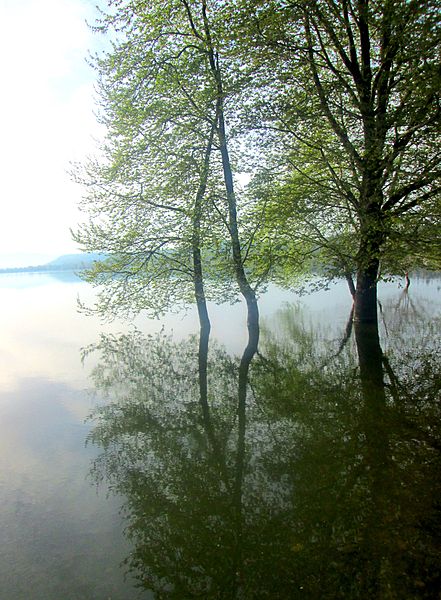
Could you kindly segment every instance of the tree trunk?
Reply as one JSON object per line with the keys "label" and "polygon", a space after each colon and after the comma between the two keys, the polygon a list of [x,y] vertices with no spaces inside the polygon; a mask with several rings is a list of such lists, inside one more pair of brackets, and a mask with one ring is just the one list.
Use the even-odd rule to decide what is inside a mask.
{"label": "tree trunk", "polygon": [[192,234],[193,272],[193,280],[195,296],[201,330],[208,336],[210,332],[210,322],[206,302],[204,286],[202,265],[200,232],[203,209],[202,205],[207,185],[210,159],[215,131],[215,124],[213,124],[210,133],[205,150],[204,160],[202,166],[200,182],[196,195],[193,213]]}
{"label": "tree trunk", "polygon": [[362,323],[370,323],[375,324],[378,322],[377,309],[377,279],[379,267],[379,262],[378,257],[370,260],[368,266],[359,268],[357,274],[357,279],[354,303],[354,321]]}
{"label": "tree trunk", "polygon": [[234,187],[232,170],[229,155],[226,136],[225,125],[223,110],[223,101],[220,97],[219,118],[219,138],[225,186],[227,197],[229,216],[229,227],[232,246],[233,259],[236,277],[240,290],[247,303],[248,311],[248,322],[258,322],[258,311],[255,293],[249,283],[245,272],[237,222],[237,207]]}
{"label": "tree trunk", "polygon": [[257,336],[255,340],[257,345],[259,337],[259,314],[255,292],[248,280],[245,270],[237,220],[237,205],[234,187],[233,173],[230,159],[227,140],[224,110],[224,94],[222,74],[219,62],[219,56],[213,44],[210,25],[207,13],[207,1],[202,0],[202,14],[204,25],[204,29],[208,52],[209,66],[216,85],[217,93],[216,119],[218,127],[218,135],[226,195],[227,199],[229,220],[229,231],[232,247],[234,269],[239,289],[246,301],[248,314],[248,330],[250,337]]}
{"label": "tree trunk", "polygon": [[354,284],[352,273],[348,272],[345,272],[345,276],[348,286],[350,293],[353,299],[355,298],[356,288]]}
{"label": "tree trunk", "polygon": [[229,215],[229,226],[233,255],[233,260],[238,286],[247,303],[247,311],[248,317],[247,321],[250,338],[257,336],[255,340],[257,346],[259,335],[259,314],[255,291],[250,285],[244,268],[242,252],[239,235],[237,220],[237,210],[232,171],[227,144],[223,111],[223,105],[222,98],[220,98],[219,117],[219,135],[220,147],[226,192],[227,196]]}

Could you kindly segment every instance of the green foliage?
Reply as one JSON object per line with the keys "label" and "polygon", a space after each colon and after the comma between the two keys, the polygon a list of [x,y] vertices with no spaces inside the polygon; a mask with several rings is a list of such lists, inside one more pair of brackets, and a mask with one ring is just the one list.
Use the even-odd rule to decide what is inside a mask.
{"label": "green foliage", "polygon": [[247,14],[247,18],[240,19],[242,40],[264,86],[257,92],[249,124],[260,131],[262,141],[269,148],[267,169],[271,174],[263,190],[261,175],[257,176],[257,193],[269,214],[262,234],[265,239],[282,240],[280,258],[283,262],[292,251],[297,256],[313,254],[332,276],[363,271],[381,258],[383,272],[393,273],[419,265],[439,267],[439,245],[433,235],[439,221],[440,182],[439,159],[439,82],[439,22],[437,2],[407,3],[391,1],[360,3],[356,6],[344,1],[317,0],[313,2],[242,2],[237,10]]}
{"label": "green foliage", "polygon": [[[100,310],[126,310],[129,304],[158,313],[171,304],[191,297],[195,271],[193,250],[197,247],[203,254],[202,267],[215,295],[218,280],[220,297],[225,297],[228,277],[235,276],[241,292],[252,296],[253,288],[269,278],[288,285],[320,270],[325,282],[336,277],[358,275],[360,295],[379,277],[419,267],[439,268],[440,262],[436,231],[440,216],[439,125],[439,22],[436,0],[423,3],[386,0],[353,5],[345,0],[321,0],[294,2],[242,0],[232,3],[201,0],[167,0],[163,2],[109,2],[109,12],[96,27],[114,39],[111,50],[96,58],[101,121],[107,132],[100,157],[79,170],[76,177],[87,187],[83,207],[90,218],[74,236],[84,249],[109,254],[113,257],[86,277],[103,288]],[[233,178],[242,171],[251,175],[251,183],[242,191]]]}
{"label": "green foliage", "polygon": [[157,313],[191,298],[194,279],[193,251],[197,248],[204,258],[204,270],[219,296],[233,297],[235,293],[224,283],[230,273],[229,236],[225,236],[228,209],[225,197],[221,162],[211,151],[213,133],[218,117],[218,90],[209,65],[207,34],[202,35],[204,25],[199,3],[188,4],[171,0],[164,3],[109,3],[115,13],[103,17],[100,28],[108,34],[113,32],[115,43],[108,53],[94,58],[99,79],[100,119],[107,130],[101,157],[77,168],[76,177],[87,188],[82,207],[90,218],[73,237],[83,248],[108,254],[110,258],[86,273],[86,279],[101,288],[98,312],[136,312],[143,308]]}

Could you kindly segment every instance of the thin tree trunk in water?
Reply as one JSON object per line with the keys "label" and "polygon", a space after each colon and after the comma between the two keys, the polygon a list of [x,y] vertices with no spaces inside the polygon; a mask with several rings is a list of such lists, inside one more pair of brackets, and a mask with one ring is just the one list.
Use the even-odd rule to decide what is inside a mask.
{"label": "thin tree trunk in water", "polygon": [[218,55],[213,46],[210,25],[207,13],[207,1],[202,0],[202,12],[205,36],[208,48],[208,54],[210,69],[216,83],[217,93],[217,110],[218,134],[227,200],[229,219],[229,230],[232,246],[233,260],[236,278],[239,288],[247,303],[248,325],[249,335],[259,335],[259,314],[255,292],[250,285],[245,272],[237,220],[237,205],[232,171],[227,142],[224,111],[224,94],[222,77]]}
{"label": "thin tree trunk in water", "polygon": [[222,474],[225,483],[228,488],[228,477],[225,463],[222,458],[218,441],[212,424],[208,402],[208,351],[211,326],[207,307],[204,286],[200,241],[200,229],[203,209],[202,204],[206,189],[208,178],[210,158],[216,125],[215,122],[211,129],[205,152],[201,173],[200,183],[196,194],[193,217],[192,247],[193,255],[193,282],[200,326],[200,330],[198,354],[199,397],[204,427],[216,461]]}
{"label": "thin tree trunk in water", "polygon": [[208,346],[211,327],[206,301],[203,278],[202,262],[200,244],[200,230],[202,215],[202,204],[206,189],[208,177],[210,157],[212,148],[215,127],[213,124],[206,147],[199,185],[195,199],[193,218],[192,245],[193,259],[193,280],[195,296],[200,326],[200,332],[198,358],[199,362],[199,379],[200,401],[207,432],[210,438],[210,422],[207,398],[208,398],[207,370],[208,356]]}
{"label": "thin tree trunk in water", "polygon": [[206,189],[208,178],[210,159],[215,129],[215,124],[213,124],[207,144],[204,157],[199,186],[196,194],[193,215],[192,248],[193,256],[193,279],[195,296],[200,324],[200,327],[209,334],[211,327],[206,302],[203,279],[202,261],[200,243],[200,231],[202,215],[202,204]]}

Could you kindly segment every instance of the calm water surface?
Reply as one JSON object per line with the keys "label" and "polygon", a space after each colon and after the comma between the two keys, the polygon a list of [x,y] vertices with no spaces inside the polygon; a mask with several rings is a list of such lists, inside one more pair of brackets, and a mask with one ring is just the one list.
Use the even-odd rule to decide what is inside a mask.
{"label": "calm water surface", "polygon": [[[158,598],[440,598],[440,408],[439,333],[441,278],[413,281],[407,294],[396,283],[380,285],[380,356],[377,340],[346,328],[351,304],[345,284],[301,298],[273,287],[260,300],[262,327],[258,354],[251,358],[244,353],[248,339],[244,306],[210,306],[212,330],[205,358],[198,335],[198,323],[194,310],[168,316],[161,322],[139,317],[135,323],[104,323],[76,312],[76,300],[93,301],[91,290],[74,278],[60,281],[48,275],[0,275],[0,537],[0,599],[11,600],[127,600],[152,597],[152,589]],[[81,349],[96,344],[97,348],[81,362]]]}

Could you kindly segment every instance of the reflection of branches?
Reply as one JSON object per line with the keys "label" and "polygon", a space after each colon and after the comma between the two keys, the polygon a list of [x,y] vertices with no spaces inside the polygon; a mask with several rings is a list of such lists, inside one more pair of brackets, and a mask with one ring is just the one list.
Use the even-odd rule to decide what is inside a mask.
{"label": "reflection of branches", "polygon": [[397,405],[400,403],[400,386],[399,381],[392,368],[389,360],[387,356],[382,352],[382,360],[383,366],[388,376],[390,381],[389,388],[391,395]]}
{"label": "reflection of branches", "polygon": [[[194,340],[176,344],[164,336],[145,338],[138,334],[100,343],[103,361],[95,372],[95,380],[98,387],[112,394],[112,402],[98,410],[95,416],[97,423],[91,436],[92,441],[104,447],[105,451],[95,463],[95,473],[106,477],[115,491],[127,498],[125,509],[129,524],[127,530],[136,545],[128,563],[144,587],[153,588],[160,597],[181,598],[192,594],[202,584],[209,564],[214,563],[211,575],[217,578],[217,570],[223,573],[226,587],[234,584],[233,552],[222,562],[219,547],[198,555],[197,550],[204,539],[212,539],[214,531],[219,531],[218,538],[231,548],[236,520],[229,517],[233,507],[231,498],[235,493],[235,469],[227,458],[230,432],[237,408],[234,401],[232,361],[218,346],[212,349],[217,377],[209,386],[208,377],[210,363],[207,363],[208,331],[204,331],[196,351]],[[200,566],[200,573],[191,574],[192,559]],[[165,591],[164,584],[172,581],[175,593]],[[198,363],[199,379],[195,386],[194,360]],[[161,573],[166,570],[165,582]]]}
{"label": "reflection of branches", "polygon": [[[91,441],[102,446],[105,450],[94,463],[93,472],[97,479],[107,478],[113,490],[127,498],[125,509],[129,522],[127,530],[136,544],[128,563],[143,585],[155,590],[159,597],[165,593],[154,559],[145,553],[143,547],[146,543],[153,547],[158,536],[164,546],[162,557],[164,564],[169,564],[169,578],[177,592],[163,597],[178,598],[191,596],[200,585],[208,594],[219,586],[230,590],[234,598],[241,586],[239,575],[242,571],[243,485],[246,468],[246,422],[249,367],[257,348],[258,336],[250,322],[250,340],[239,363],[214,344],[208,356],[209,327],[201,328],[197,352],[194,338],[177,344],[164,335],[144,338],[139,332],[119,337],[103,336],[97,346],[88,348],[85,355],[95,349],[101,353],[102,360],[94,371],[95,384],[113,401],[94,412],[96,424],[90,436]],[[224,543],[197,557],[200,572],[186,575],[186,561],[193,556],[205,534],[211,540],[213,535]],[[158,525],[165,513],[172,529]],[[180,556],[172,558],[174,551],[172,544],[178,544]],[[152,531],[147,535],[139,527],[144,524]],[[182,534],[172,531],[177,527],[183,528]],[[196,386],[194,361],[198,374]]]}
{"label": "reflection of branches", "polygon": [[[438,527],[439,515],[434,508],[434,502],[440,492],[439,477],[432,478],[440,466],[441,432],[439,428],[439,365],[427,351],[405,353],[406,346],[398,338],[389,358],[380,348],[378,330],[362,328],[357,324],[356,332],[361,382],[350,364],[328,359],[326,373],[320,368],[320,340],[311,356],[309,341],[292,327],[285,328],[283,341],[264,331],[262,346],[265,360],[258,362],[266,373],[271,372],[270,381],[254,380],[253,389],[272,421],[282,414],[296,423],[297,444],[293,454],[300,457],[295,463],[297,493],[300,499],[296,507],[302,522],[300,546],[307,547],[312,536],[318,541],[314,544],[315,559],[324,547],[335,556],[335,563],[341,572],[351,573],[350,579],[359,583],[349,590],[335,573],[321,571],[321,581],[332,576],[339,587],[338,597],[359,598],[371,597],[373,589],[381,596],[384,590],[393,597],[423,598],[428,589],[437,589],[440,573],[437,563],[438,543],[425,526],[428,518]],[[310,597],[331,598],[337,596],[336,588],[323,587]],[[424,582],[420,590],[416,589],[412,573],[417,573]],[[432,566],[434,577],[421,575],[427,572],[426,559]],[[413,344],[424,343],[424,332],[421,338],[414,334]],[[391,384],[383,384],[383,368]],[[397,558],[397,544],[403,550]],[[400,366],[401,374],[397,374],[395,364]],[[331,506],[339,506],[333,513]]]}
{"label": "reflection of branches", "polygon": [[345,329],[345,331],[341,341],[337,353],[335,354],[335,358],[339,356],[346,346],[346,345],[350,339],[352,333],[353,327],[354,304],[350,312]]}
{"label": "reflection of branches", "polygon": [[[304,325],[299,309],[286,308],[279,316],[284,327],[280,335],[264,329],[260,352],[255,359],[257,335],[252,335],[241,359],[230,356],[213,341],[208,354],[208,334],[179,343],[163,336],[145,338],[134,335],[101,344],[102,359],[94,375],[97,386],[107,394],[110,403],[98,409],[91,439],[104,448],[95,468],[125,500],[126,529],[135,547],[127,563],[143,587],[154,589],[157,597],[169,600],[194,597],[284,600],[295,595],[312,598],[362,600],[374,589],[396,598],[424,598],[413,577],[417,570],[427,587],[437,575],[438,544],[425,522],[440,523],[432,505],[440,490],[438,482],[440,439],[439,364],[425,352],[405,354],[402,342],[387,356],[381,354],[379,382],[385,373],[391,385],[384,385],[384,402],[378,403],[375,386],[369,386],[370,370],[365,363],[362,380],[349,344],[330,362],[331,345],[324,332]],[[357,342],[367,361],[371,342],[379,345],[378,337],[362,341],[359,331]]]}

